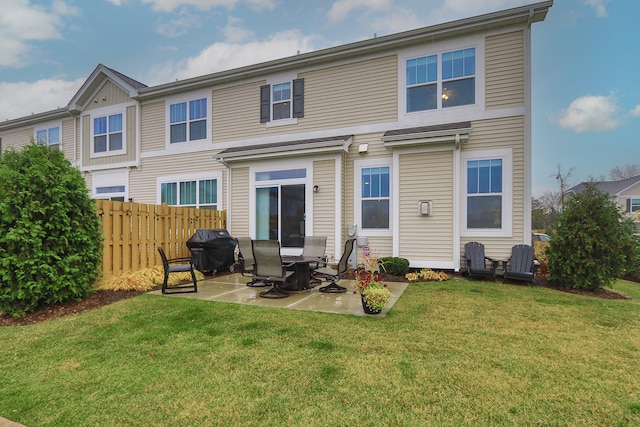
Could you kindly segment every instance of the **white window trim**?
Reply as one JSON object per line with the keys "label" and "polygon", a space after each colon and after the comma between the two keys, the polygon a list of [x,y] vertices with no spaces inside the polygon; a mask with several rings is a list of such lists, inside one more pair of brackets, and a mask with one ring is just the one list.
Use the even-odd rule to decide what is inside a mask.
{"label": "white window trim", "polygon": [[[222,174],[221,170],[216,172],[211,172],[192,174],[173,175],[167,176],[161,176],[156,178],[156,202],[159,206],[161,203],[161,197],[162,193],[161,188],[162,184],[183,182],[188,181],[195,181],[216,179],[216,187],[217,195],[216,206],[217,210],[222,210],[222,201],[223,197],[222,188]],[[199,207],[199,200],[196,200],[196,206]],[[177,206],[191,206],[189,205],[178,205]]]}
{"label": "white window trim", "polygon": [[[499,149],[463,151],[461,155],[462,159],[461,171],[462,175],[461,186],[461,204],[462,208],[461,215],[461,235],[464,237],[512,237],[513,209],[513,153],[511,148]],[[496,159],[496,158],[502,159],[502,169],[503,173],[502,182],[502,228],[498,229],[469,229],[466,224],[467,214],[467,161],[474,160]]]}
{"label": "white window trim", "polygon": [[[270,120],[265,123],[266,127],[267,128],[290,125],[297,124],[299,119],[293,117],[293,82],[298,76],[294,73],[286,73],[272,76],[268,78],[266,83],[270,86],[270,107],[269,114]],[[290,83],[291,90],[290,107],[290,118],[277,120],[273,120],[273,85],[287,82]]]}
{"label": "white window trim", "polygon": [[[354,161],[354,213],[353,224],[357,224],[357,235],[369,237],[389,237],[393,236],[394,220],[394,208],[395,204],[394,199],[396,196],[394,193],[394,163],[392,157],[384,157],[386,158],[367,159]],[[389,186],[390,191],[389,204],[389,229],[364,229],[361,224],[362,206],[361,202],[362,196],[361,176],[363,168],[376,167],[379,166],[385,166],[389,167],[389,177],[390,181]]]}
{"label": "white window trim", "polygon": [[[212,132],[211,134],[212,122],[212,95],[210,90],[203,90],[179,95],[172,96],[165,99],[165,145],[168,150],[171,147],[180,147],[186,145],[206,143],[211,142]],[[204,98],[207,100],[206,119],[206,136],[204,139],[192,140],[188,139],[189,135],[189,129],[187,125],[187,140],[179,143],[171,143],[170,105],[174,104],[186,102],[187,104],[191,101],[201,99]],[[189,123],[188,116],[187,118],[187,123]]]}
{"label": "white window trim", "polygon": [[[434,122],[459,121],[461,109],[471,110],[480,112],[484,111],[485,97],[485,58],[484,37],[477,37],[471,36],[440,43],[427,47],[413,48],[405,50],[398,55],[398,113],[400,118],[411,118],[418,121],[425,116],[432,117]],[[442,54],[468,48],[475,48],[476,61],[475,66],[475,104],[462,105],[442,108],[442,101],[440,97],[442,90]],[[412,59],[436,54],[438,58],[437,101],[437,109],[407,112],[407,98],[406,61]]]}
{"label": "white window trim", "polygon": [[[271,161],[249,166],[249,186],[250,190],[249,199],[249,234],[254,239],[256,235],[256,188],[265,187],[284,183],[289,184],[305,184],[305,235],[312,235],[313,231],[313,163],[310,161],[297,161],[293,163],[284,159],[283,161]],[[294,169],[306,169],[306,178],[301,178],[266,181],[255,181],[256,173],[281,170],[291,170]],[[302,252],[283,247],[282,253],[288,255],[298,255]]]}
{"label": "white window trim", "polygon": [[40,124],[34,127],[33,136],[35,142],[38,143],[37,135],[38,131],[46,130],[48,132],[50,129],[58,127],[59,131],[59,142],[56,144],[51,144],[47,139],[46,146],[49,147],[52,145],[58,145],[58,149],[62,150],[62,138],[63,140],[62,131],[62,123],[59,121],[51,121],[53,122],[48,122]]}
{"label": "white window trim", "polygon": [[[129,199],[129,169],[121,170],[113,171],[115,170],[95,172],[92,175],[92,193],[94,199],[109,199],[113,197],[124,197],[125,201]],[[113,186],[124,186],[125,190],[123,193],[106,193],[98,194],[97,189],[101,187],[110,187]]]}
{"label": "white window trim", "polygon": [[[127,148],[127,107],[132,104],[123,105],[122,103],[117,105],[101,108],[90,111],[89,141],[90,147],[90,158],[108,157],[111,156],[126,154]],[[94,127],[94,119],[101,117],[107,117],[116,114],[122,114],[122,149],[118,150],[95,153]]]}

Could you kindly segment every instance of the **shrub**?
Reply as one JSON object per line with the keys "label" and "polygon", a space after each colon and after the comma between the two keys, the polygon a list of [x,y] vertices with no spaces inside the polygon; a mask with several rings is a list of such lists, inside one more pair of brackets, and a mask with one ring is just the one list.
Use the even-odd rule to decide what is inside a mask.
{"label": "shrub", "polygon": [[432,270],[428,268],[424,268],[418,272],[406,273],[405,277],[408,281],[412,282],[423,281],[423,282],[430,281],[435,281],[440,282],[449,280],[450,278],[448,274],[442,271],[437,272]]}
{"label": "shrub", "polygon": [[[155,287],[162,285],[164,278],[164,268],[160,265],[152,268],[147,268],[133,272],[127,272],[116,274],[102,280],[97,288],[104,290],[119,291],[139,291],[146,292],[151,290]],[[186,281],[191,282],[192,278],[190,272],[184,272],[180,273],[173,273],[169,275],[168,284],[169,287],[174,286]],[[197,281],[204,280],[205,275],[197,270],[195,272]]]}
{"label": "shrub", "polygon": [[533,245],[534,249],[534,255],[535,259],[539,262],[539,266],[536,273],[537,277],[547,277],[549,268],[549,263],[546,251],[549,245],[549,242],[536,241]]}
{"label": "shrub", "polygon": [[558,228],[547,250],[551,280],[564,287],[591,290],[596,290],[602,287],[609,287],[615,279],[621,276],[630,257],[629,248],[633,247],[634,236],[630,231],[628,222],[610,198],[589,183],[583,193],[575,195],[568,199],[560,216]]}
{"label": "shrub", "polygon": [[409,262],[407,259],[398,257],[382,257],[379,261],[383,266],[383,270],[388,274],[396,276],[404,276],[409,270]]}
{"label": "shrub", "polygon": [[20,151],[6,151],[0,158],[0,273],[0,311],[13,316],[20,316],[47,305],[83,299],[91,293],[93,284],[99,276],[99,269],[102,259],[102,232],[94,201],[89,197],[85,182],[79,171],[73,168],[60,151],[54,151],[32,142]]}

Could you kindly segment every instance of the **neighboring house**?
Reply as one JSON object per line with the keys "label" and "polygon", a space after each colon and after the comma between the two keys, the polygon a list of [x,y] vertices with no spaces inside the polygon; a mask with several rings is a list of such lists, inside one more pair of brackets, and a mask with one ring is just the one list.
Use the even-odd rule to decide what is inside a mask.
{"label": "neighboring house", "polygon": [[[640,175],[626,179],[617,181],[611,181],[591,182],[598,190],[608,195],[618,208],[628,216],[636,221],[639,231],[640,229]],[[569,189],[566,193],[572,193],[577,194],[581,193],[585,190],[587,183],[583,182]]]}
{"label": "neighboring house", "polygon": [[531,241],[531,25],[544,19],[553,1],[534,4],[285,58],[152,87],[148,87],[104,65],[99,65],[65,108],[0,123],[0,140],[4,147],[20,147],[32,137],[61,151],[84,176],[92,196],[145,203],[184,205],[227,210],[231,235],[280,239],[284,253],[300,253],[304,235],[327,235],[327,255],[339,258],[345,240],[351,234],[367,238],[374,255],[406,257],[414,268],[460,269],[462,248],[467,241],[483,241],[488,255],[507,258],[513,245]]}

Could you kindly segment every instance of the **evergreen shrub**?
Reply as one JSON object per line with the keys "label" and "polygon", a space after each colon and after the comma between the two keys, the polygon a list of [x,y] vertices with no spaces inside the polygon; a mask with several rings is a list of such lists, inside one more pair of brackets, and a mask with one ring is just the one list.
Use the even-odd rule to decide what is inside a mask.
{"label": "evergreen shrub", "polygon": [[19,151],[9,150],[0,155],[0,246],[0,312],[18,317],[45,306],[84,299],[93,291],[93,285],[100,273],[103,239],[100,221],[96,213],[96,202],[90,197],[84,180],[79,171],[73,168],[60,151],[55,151],[33,142]]}

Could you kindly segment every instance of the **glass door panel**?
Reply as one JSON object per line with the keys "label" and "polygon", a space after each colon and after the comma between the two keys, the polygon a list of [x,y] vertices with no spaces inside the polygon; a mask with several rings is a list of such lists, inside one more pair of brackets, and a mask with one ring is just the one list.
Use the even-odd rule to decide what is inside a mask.
{"label": "glass door panel", "polygon": [[279,207],[279,187],[256,188],[256,239],[263,240],[273,240],[278,239]]}
{"label": "glass door panel", "polygon": [[280,240],[281,247],[294,248],[302,248],[305,231],[305,184],[286,185],[256,188],[256,239]]}
{"label": "glass door panel", "polygon": [[282,247],[291,247],[298,248],[303,247],[303,241],[305,233],[305,184],[299,185],[290,185],[281,187],[282,195],[282,210],[281,241]]}

